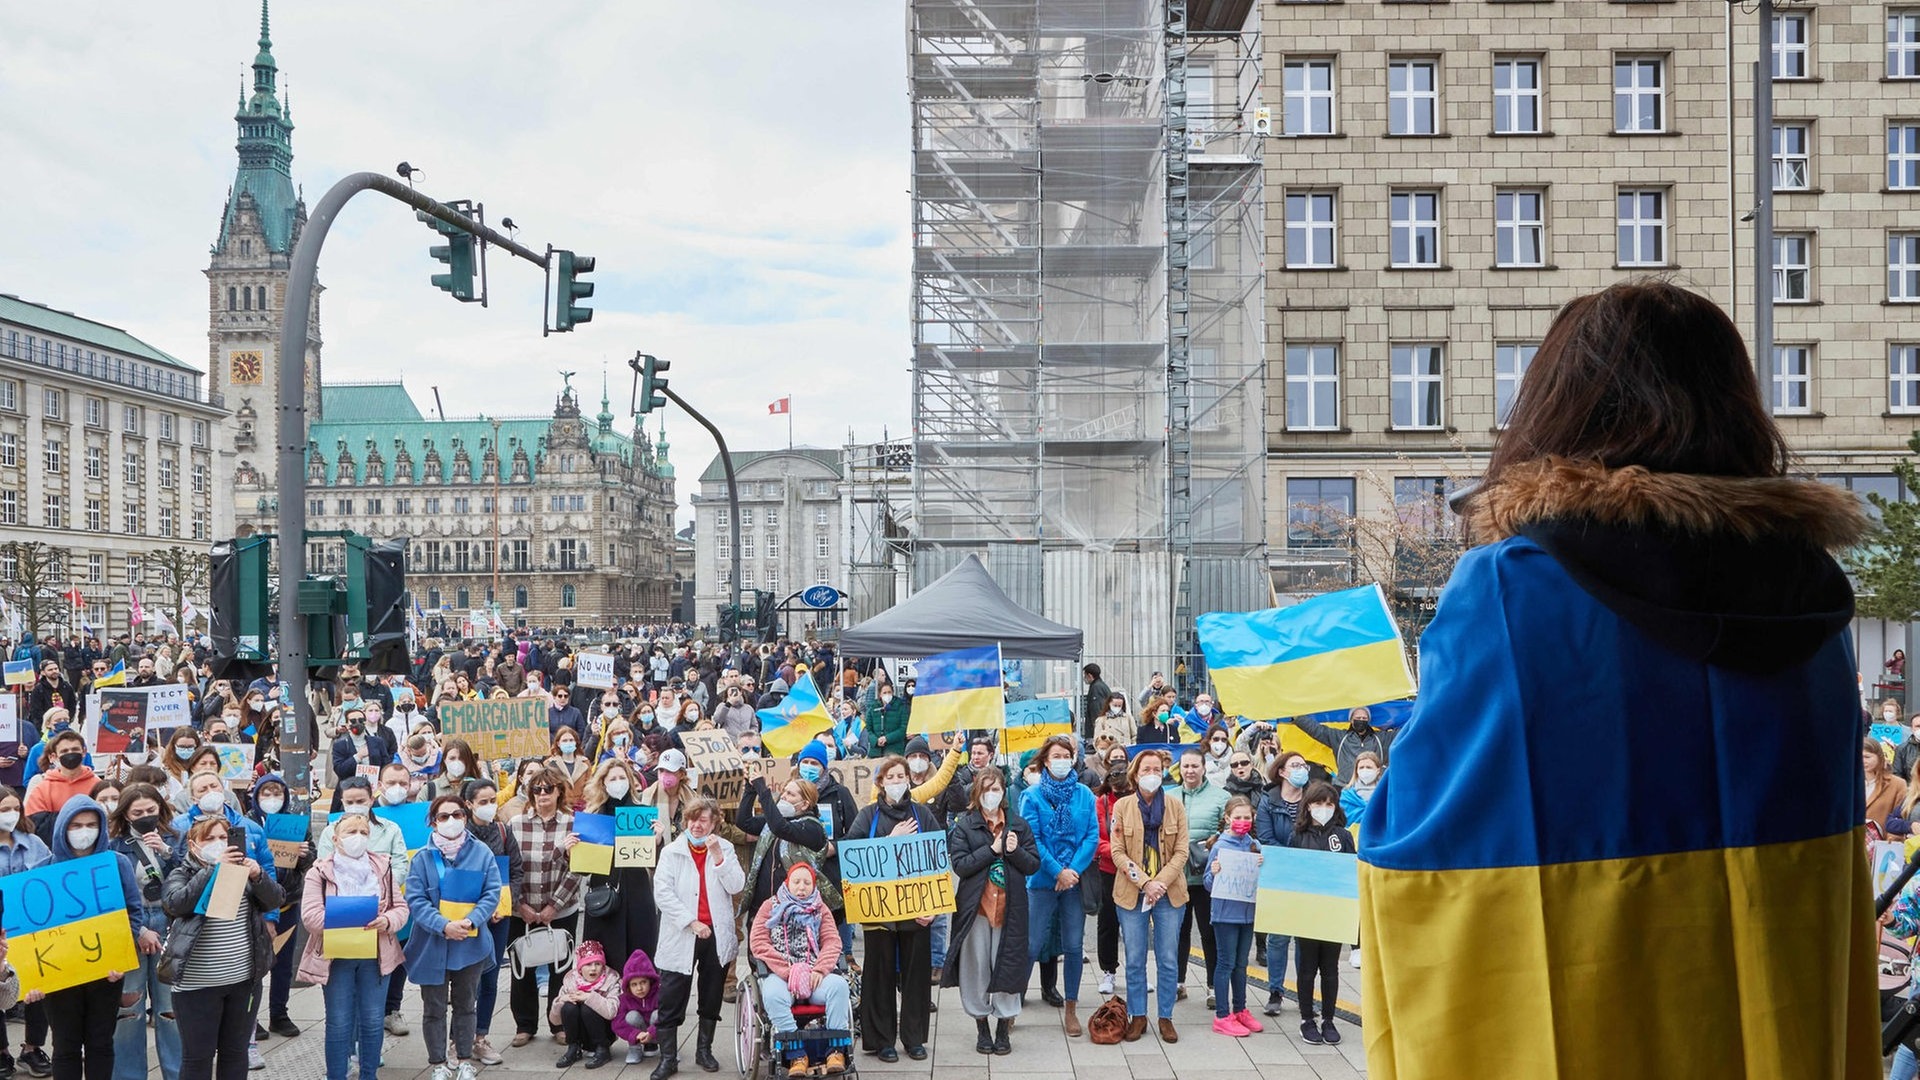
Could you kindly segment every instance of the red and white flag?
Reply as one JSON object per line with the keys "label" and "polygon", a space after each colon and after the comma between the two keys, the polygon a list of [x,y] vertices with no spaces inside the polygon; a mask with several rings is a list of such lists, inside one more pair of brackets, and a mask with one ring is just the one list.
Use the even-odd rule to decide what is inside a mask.
{"label": "red and white flag", "polygon": [[84,607],[85,602],[84,597],[76,586],[62,596],[75,608],[78,609]]}
{"label": "red and white flag", "polygon": [[133,629],[137,631],[146,621],[145,614],[136,592],[130,587],[129,591],[130,609],[130,618]]}
{"label": "red and white flag", "polygon": [[790,414],[790,397],[784,397],[768,405],[769,414],[772,415]]}

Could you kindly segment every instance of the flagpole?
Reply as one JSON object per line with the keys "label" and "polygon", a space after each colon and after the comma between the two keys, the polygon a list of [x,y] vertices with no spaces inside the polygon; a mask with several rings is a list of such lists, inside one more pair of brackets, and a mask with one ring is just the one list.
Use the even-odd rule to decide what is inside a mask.
{"label": "flagpole", "polygon": [[793,415],[790,394],[786,401],[786,406],[785,411],[788,417],[789,437],[788,446],[789,450],[793,449],[794,444],[793,431]]}

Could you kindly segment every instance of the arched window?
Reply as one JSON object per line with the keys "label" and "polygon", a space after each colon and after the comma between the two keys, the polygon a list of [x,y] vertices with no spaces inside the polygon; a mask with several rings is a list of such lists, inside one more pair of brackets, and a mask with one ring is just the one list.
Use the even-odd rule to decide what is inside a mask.
{"label": "arched window", "polygon": [[571,609],[576,607],[576,591],[574,586],[570,585],[566,585],[562,587],[561,598],[561,607],[567,609]]}
{"label": "arched window", "polygon": [[266,286],[260,286],[258,289],[258,310],[265,311],[269,309],[268,300],[268,291]]}
{"label": "arched window", "polygon": [[251,288],[243,286],[241,289],[242,309],[249,311],[253,309],[253,293]]}
{"label": "arched window", "polygon": [[470,591],[466,588],[462,588],[457,591],[456,598],[456,608],[464,610],[470,608]]}
{"label": "arched window", "polygon": [[490,606],[495,603],[495,590],[491,585],[486,588],[486,603]]}
{"label": "arched window", "polygon": [[237,309],[237,293],[235,287],[229,286],[227,292],[227,310],[232,311]]}
{"label": "arched window", "polygon": [[429,588],[427,592],[427,604],[428,608],[437,611],[441,606],[440,593],[437,588]]}
{"label": "arched window", "polygon": [[514,607],[520,609],[525,609],[528,605],[528,590],[523,586],[517,586],[514,590]]}

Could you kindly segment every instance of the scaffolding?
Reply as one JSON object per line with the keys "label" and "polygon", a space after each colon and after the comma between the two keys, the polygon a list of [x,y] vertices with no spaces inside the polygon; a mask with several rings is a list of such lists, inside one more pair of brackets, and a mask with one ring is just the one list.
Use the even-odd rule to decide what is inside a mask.
{"label": "scaffolding", "polygon": [[[1194,614],[1270,603],[1264,563],[1264,407],[1259,29],[1251,0],[911,0],[914,248],[914,581],[928,582],[969,554],[981,554],[1000,585],[1019,603],[1087,631],[1087,656],[1109,668],[1115,685],[1141,685],[1151,670],[1199,672],[1190,632]],[[1066,664],[1045,677],[1049,686],[1077,681]]]}

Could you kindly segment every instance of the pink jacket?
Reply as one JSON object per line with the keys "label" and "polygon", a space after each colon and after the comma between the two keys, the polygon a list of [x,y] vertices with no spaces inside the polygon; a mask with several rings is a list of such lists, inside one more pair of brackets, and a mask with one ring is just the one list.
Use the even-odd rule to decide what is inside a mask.
{"label": "pink jacket", "polygon": [[[749,942],[752,955],[766,964],[770,972],[783,979],[788,978],[792,964],[773,945],[767,920],[778,897],[772,897],[763,903],[753,919]],[[812,966],[816,976],[823,976],[834,972],[841,956],[841,940],[834,918],[829,910],[822,913],[819,953]]]}
{"label": "pink jacket", "polygon": [[[610,967],[604,967],[601,976],[585,990],[585,1005],[606,1020],[612,1020],[617,1012],[621,983],[620,973]],[[549,1020],[552,1024],[562,1024],[561,1003],[557,998],[550,1007]],[[569,972],[564,977],[563,991],[576,990],[578,981],[575,973]]]}
{"label": "pink jacket", "polygon": [[[308,934],[297,968],[297,978],[322,986],[327,981],[331,960],[323,955],[324,896],[337,894],[333,856],[316,860],[307,875],[301,905],[301,918]],[[392,878],[388,856],[369,852],[375,875],[380,882],[379,915],[385,926],[376,934],[381,975],[389,975],[403,963],[403,950],[395,934],[408,922],[408,910],[401,885]]]}

